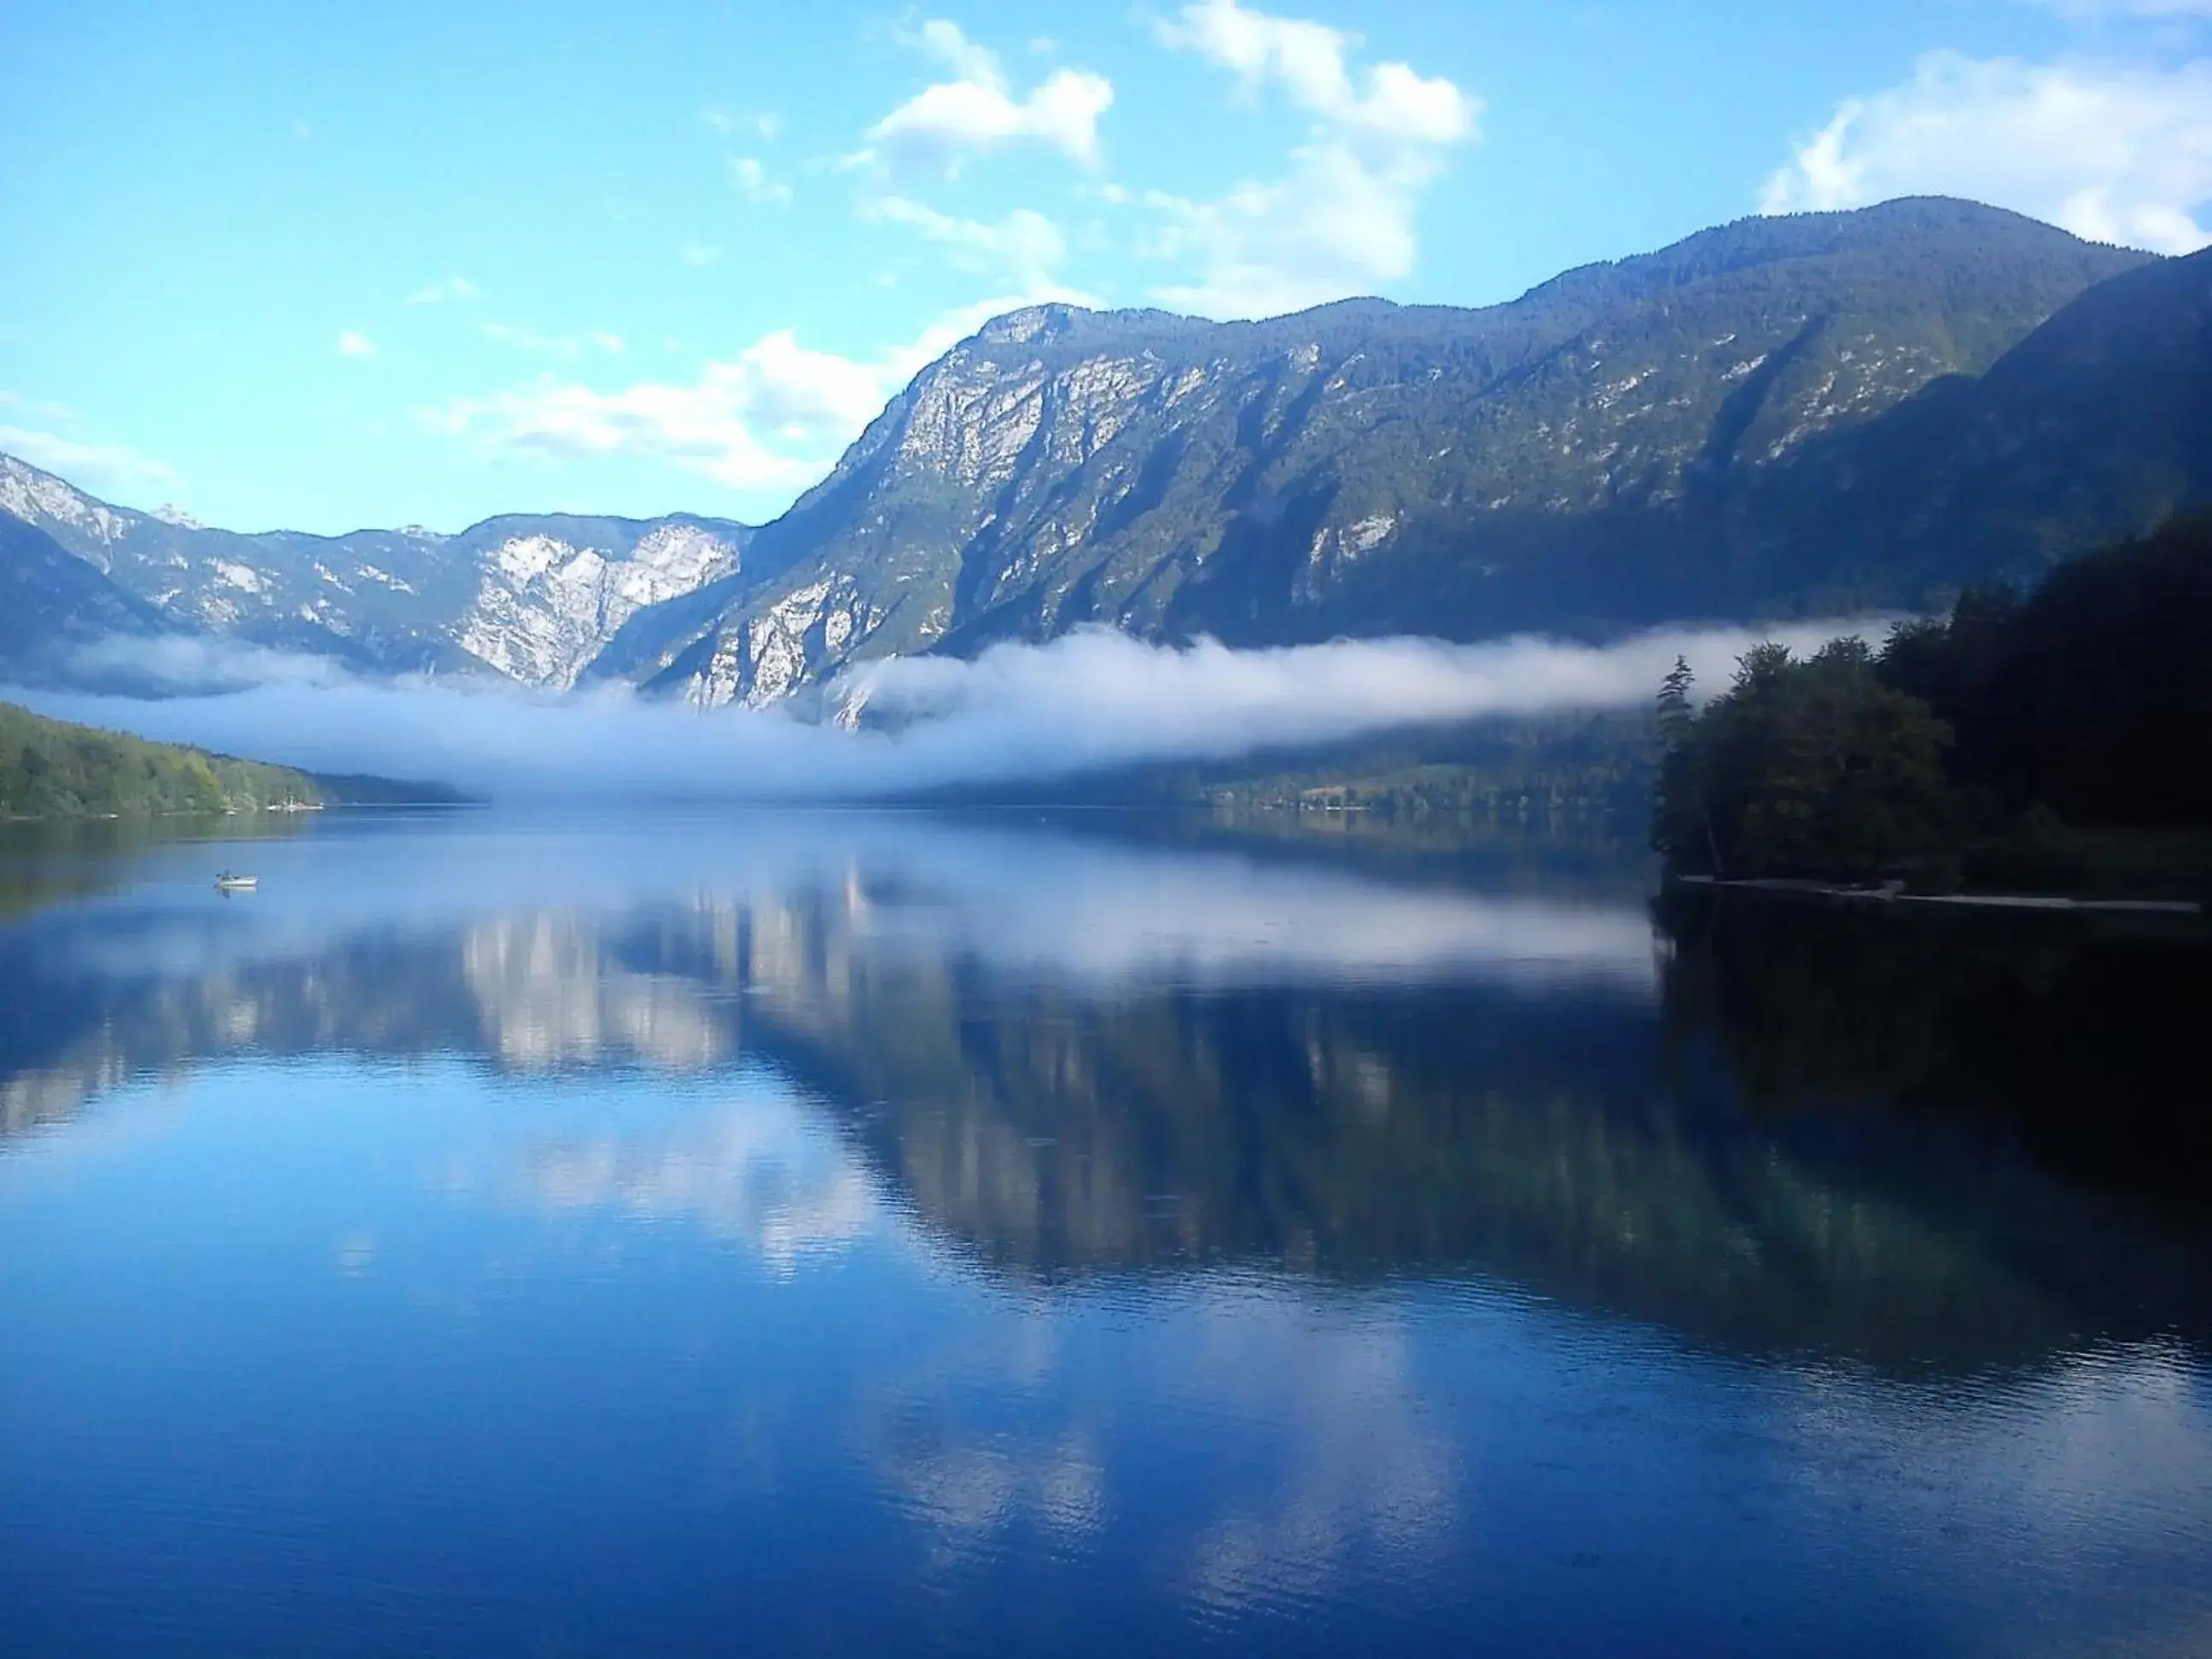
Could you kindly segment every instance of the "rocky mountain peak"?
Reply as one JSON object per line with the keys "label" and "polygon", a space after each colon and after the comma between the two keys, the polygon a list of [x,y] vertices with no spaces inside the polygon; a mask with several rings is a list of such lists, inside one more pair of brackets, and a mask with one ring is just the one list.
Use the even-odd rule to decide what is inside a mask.
{"label": "rocky mountain peak", "polygon": [[1078,308],[1061,303],[1048,303],[1024,307],[998,316],[987,322],[974,337],[984,345],[1024,344],[1053,338],[1071,328]]}
{"label": "rocky mountain peak", "polygon": [[72,547],[104,571],[100,551],[123,538],[139,515],[108,507],[56,477],[13,456],[0,453],[0,511],[47,532],[82,542],[83,547]]}

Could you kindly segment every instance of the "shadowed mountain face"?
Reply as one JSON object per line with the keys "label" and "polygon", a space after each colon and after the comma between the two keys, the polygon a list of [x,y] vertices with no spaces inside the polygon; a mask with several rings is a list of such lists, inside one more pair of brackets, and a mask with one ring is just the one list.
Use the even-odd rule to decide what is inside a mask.
{"label": "shadowed mountain face", "polygon": [[147,636],[162,631],[159,614],[112,583],[36,527],[0,513],[0,662],[17,670],[20,677],[40,678],[61,666],[73,650],[108,636]]}
{"label": "shadowed mountain face", "polygon": [[[1571,272],[1510,304],[1475,311],[1352,301],[1258,324],[1214,325],[1161,313],[1041,307],[999,319],[924,372],[882,415],[824,483],[760,536],[742,574],[633,618],[592,669],[714,703],[772,701],[857,659],[928,649],[968,654],[998,639],[1043,639],[1090,622],[1170,639],[1203,632],[1248,645],[1407,632],[1478,639],[1524,629],[1600,635],[1666,619],[1915,600],[1960,566],[2004,565],[2016,550],[2002,536],[1946,556],[1862,556],[1881,518],[1842,538],[1822,527],[1832,502],[1882,500],[1876,460],[1948,490],[1952,471],[1916,412],[1911,442],[1831,452],[1850,434],[1885,429],[1933,386],[1987,374],[1986,469],[1952,491],[1969,520],[2005,501],[2002,427],[2020,383],[2134,382],[2143,367],[2132,324],[2080,353],[2037,346],[2048,374],[1995,368],[2054,313],[2145,258],[1974,204],[1930,198],[1844,214],[1741,222],[1651,255]],[[2045,544],[2069,551],[2154,513],[2201,474],[2166,475],[2143,490],[2093,470]],[[2135,453],[2117,439],[2098,450],[2134,480]],[[2184,392],[2161,368],[2152,404]]]}
{"label": "shadowed mountain face", "polygon": [[[266,648],[330,657],[364,672],[491,672],[534,686],[568,687],[631,614],[737,571],[749,527],[685,514],[649,521],[552,515],[495,517],[452,537],[417,528],[320,537],[288,531],[245,535],[109,506],[14,458],[0,455],[0,535],[39,532],[81,562],[57,592],[69,595],[95,574],[131,599],[131,624],[87,631],[207,634]],[[0,667],[24,659],[0,637]]]}
{"label": "shadowed mountain face", "polygon": [[1978,378],[1939,381],[1885,418],[1808,449],[1800,464],[1753,481],[1735,511],[1746,530],[1738,541],[1742,580],[1752,586],[1804,585],[1816,591],[1909,600],[1929,589],[1996,575],[2033,582],[2054,563],[2112,538],[2145,532],[2177,511],[2212,501],[2212,252],[2142,266],[2089,289]]}
{"label": "shadowed mountain face", "polygon": [[[518,1079],[646,1068],[708,1079],[764,1063],[802,1087],[845,1147],[852,1174],[830,1184],[909,1208],[953,1249],[1022,1283],[1049,1286],[1139,1269],[1170,1274],[1227,1262],[1336,1280],[1467,1273],[1736,1351],[1840,1353],[1911,1370],[2034,1360],[2095,1334],[2126,1339],[2197,1325],[2212,1299],[2197,1194],[2212,1152],[2154,1083],[2188,1025],[2154,1017],[2212,993],[2212,956],[2203,939],[1942,932],[1905,941],[1812,922],[1812,938],[1705,914],[1668,913],[1659,931],[1635,901],[1509,892],[1480,870],[1405,866],[1386,878],[1305,851],[1129,842],[861,816],[513,836],[487,823],[266,842],[260,902],[231,905],[170,883],[199,854],[155,849],[118,897],[76,897],[100,862],[46,848],[13,860],[21,888],[52,879],[53,902],[0,926],[0,1121],[15,1134],[87,1110],[125,1081],[240,1056],[461,1057]],[[536,1173],[563,1193],[733,1193],[745,1183],[706,1146],[547,1152]],[[2100,1079],[2124,1099],[2081,1112]]]}

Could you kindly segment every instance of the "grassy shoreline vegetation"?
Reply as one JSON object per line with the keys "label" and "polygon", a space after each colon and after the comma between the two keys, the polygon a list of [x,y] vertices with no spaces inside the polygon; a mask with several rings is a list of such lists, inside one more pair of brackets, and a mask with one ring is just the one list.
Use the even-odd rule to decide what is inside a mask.
{"label": "grassy shoreline vegetation", "polygon": [[2057,568],[2032,593],[1982,586],[1961,593],[1948,619],[1900,626],[1881,648],[1840,639],[1807,659],[1772,644],[1747,653],[1730,686],[1698,708],[1687,666],[1679,662],[1659,693],[1657,714],[1662,749],[1650,834],[1671,874],[1720,880],[1862,884],[1901,883],[1905,891],[2212,900],[2212,513],[2190,517]]}
{"label": "grassy shoreline vegetation", "polygon": [[50,720],[11,704],[0,703],[0,820],[137,816],[216,816],[320,810],[331,799],[306,773],[193,749],[149,742],[125,734]]}

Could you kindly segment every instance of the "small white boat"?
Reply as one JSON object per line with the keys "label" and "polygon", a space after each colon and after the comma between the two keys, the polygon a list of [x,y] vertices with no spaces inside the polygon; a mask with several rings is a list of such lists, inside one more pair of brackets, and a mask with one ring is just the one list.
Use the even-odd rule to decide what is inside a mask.
{"label": "small white boat", "polygon": [[215,884],[218,891],[229,892],[252,891],[258,890],[258,878],[252,875],[234,874],[225,871],[217,876]]}

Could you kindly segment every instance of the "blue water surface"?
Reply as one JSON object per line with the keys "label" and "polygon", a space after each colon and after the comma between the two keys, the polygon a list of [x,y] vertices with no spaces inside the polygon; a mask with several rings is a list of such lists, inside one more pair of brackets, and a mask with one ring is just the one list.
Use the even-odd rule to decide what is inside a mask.
{"label": "blue water surface", "polygon": [[[1682,916],[1650,904],[1645,872],[1607,844],[1235,832],[1212,825],[854,813],[539,817],[469,813],[337,817],[243,847],[178,835],[22,837],[0,867],[0,1649],[9,1654],[1379,1653],[2036,1655],[2212,1652],[2212,1305],[2186,1082],[2118,1065],[2104,1021],[2155,1033],[2203,981],[2203,941],[2180,932],[1838,933],[1824,915]],[[250,899],[211,890],[222,864],[260,874]]]}

